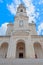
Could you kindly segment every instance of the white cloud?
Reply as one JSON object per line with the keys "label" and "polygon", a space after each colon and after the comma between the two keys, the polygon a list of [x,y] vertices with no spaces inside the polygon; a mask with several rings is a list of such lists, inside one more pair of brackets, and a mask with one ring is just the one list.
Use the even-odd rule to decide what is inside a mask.
{"label": "white cloud", "polygon": [[35,18],[31,16],[29,16],[29,23],[32,23],[33,20],[34,23],[35,19]]}
{"label": "white cloud", "polygon": [[23,3],[24,1],[26,8],[27,6],[27,13],[29,17],[29,21],[30,23],[33,19],[34,22],[36,22],[35,16],[37,19],[39,15],[39,13],[34,11],[36,10],[36,9],[32,2],[32,0],[23,0]]}
{"label": "white cloud", "polygon": [[20,3],[20,0],[12,0],[14,1],[10,4],[7,4],[7,8],[11,13],[11,14],[15,15],[16,13],[17,7]]}
{"label": "white cloud", "polygon": [[11,14],[15,15],[16,14],[16,10],[13,3],[12,2],[9,6],[7,3],[7,8],[11,13]]}
{"label": "white cloud", "polygon": [[2,26],[0,28],[0,35],[5,35],[6,34],[7,26],[8,23],[6,23],[2,24]]}
{"label": "white cloud", "polygon": [[43,21],[38,27],[38,32],[37,30],[38,35],[42,34],[43,36]]}

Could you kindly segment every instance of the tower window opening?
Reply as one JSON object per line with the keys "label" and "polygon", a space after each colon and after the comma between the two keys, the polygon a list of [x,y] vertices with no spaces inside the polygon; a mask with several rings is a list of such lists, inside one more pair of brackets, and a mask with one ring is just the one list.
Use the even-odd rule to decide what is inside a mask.
{"label": "tower window opening", "polygon": [[22,8],[20,11],[21,12],[23,12]]}

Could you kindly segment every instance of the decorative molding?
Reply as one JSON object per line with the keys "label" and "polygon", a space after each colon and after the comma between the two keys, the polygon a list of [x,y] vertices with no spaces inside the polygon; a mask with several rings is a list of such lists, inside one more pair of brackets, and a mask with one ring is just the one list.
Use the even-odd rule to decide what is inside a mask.
{"label": "decorative molding", "polygon": [[28,36],[29,34],[29,32],[21,30],[22,31],[13,31],[12,35],[13,34],[15,36]]}

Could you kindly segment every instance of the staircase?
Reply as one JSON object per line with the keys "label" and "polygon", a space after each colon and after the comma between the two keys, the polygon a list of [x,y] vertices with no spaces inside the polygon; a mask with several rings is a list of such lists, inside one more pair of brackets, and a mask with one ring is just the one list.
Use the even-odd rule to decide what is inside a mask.
{"label": "staircase", "polygon": [[0,65],[43,65],[43,59],[0,59]]}

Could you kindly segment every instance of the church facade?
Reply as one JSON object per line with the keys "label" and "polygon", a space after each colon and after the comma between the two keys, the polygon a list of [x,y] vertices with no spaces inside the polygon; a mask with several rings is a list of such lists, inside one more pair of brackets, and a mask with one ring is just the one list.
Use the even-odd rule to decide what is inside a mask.
{"label": "church facade", "polygon": [[15,58],[13,59],[18,58],[32,59],[38,58],[42,59],[43,57],[43,36],[41,36],[37,35],[36,28],[36,26],[34,22],[32,20],[32,23],[29,23],[29,17],[27,16],[26,7],[25,9],[24,5],[20,4],[18,8],[17,7],[16,17],[15,15],[15,20],[14,24],[10,23],[7,25],[7,29],[6,34],[5,36],[0,36],[0,58]]}

